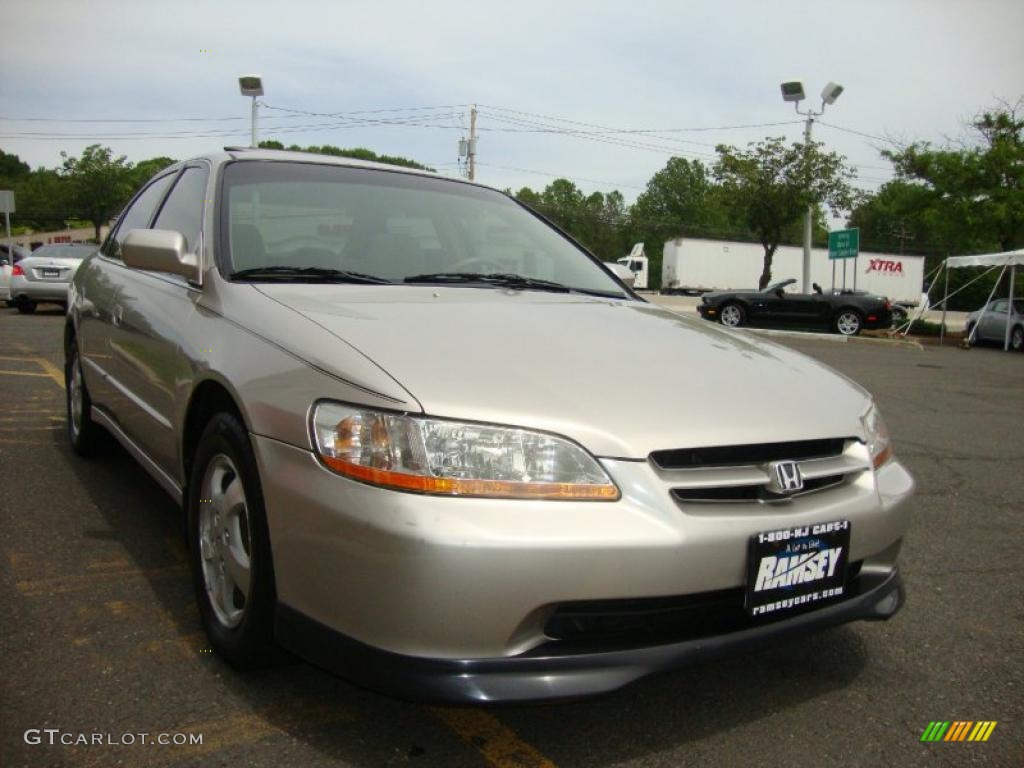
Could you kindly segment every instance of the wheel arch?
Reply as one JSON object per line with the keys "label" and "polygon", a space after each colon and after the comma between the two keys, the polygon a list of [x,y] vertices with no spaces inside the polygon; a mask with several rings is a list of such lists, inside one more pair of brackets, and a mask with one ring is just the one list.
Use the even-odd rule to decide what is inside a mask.
{"label": "wheel arch", "polygon": [[839,307],[833,312],[832,319],[834,323],[843,312],[852,311],[857,314],[863,324],[865,318],[867,314],[863,309],[851,304],[844,304]]}
{"label": "wheel arch", "polygon": [[226,412],[236,416],[247,432],[251,432],[251,426],[237,394],[226,382],[216,376],[210,376],[198,381],[192,391],[181,422],[180,463],[182,473],[183,487],[187,486],[191,472],[192,464],[201,435],[207,423],[217,413]]}

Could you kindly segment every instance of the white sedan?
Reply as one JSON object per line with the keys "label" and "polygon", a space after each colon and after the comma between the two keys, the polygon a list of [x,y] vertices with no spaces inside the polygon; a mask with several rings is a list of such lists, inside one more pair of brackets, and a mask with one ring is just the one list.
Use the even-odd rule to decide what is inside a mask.
{"label": "white sedan", "polygon": [[97,246],[81,244],[56,244],[41,247],[13,265],[9,285],[9,303],[23,313],[33,313],[40,302],[51,302],[67,306],[67,289],[74,274],[83,259],[97,250]]}

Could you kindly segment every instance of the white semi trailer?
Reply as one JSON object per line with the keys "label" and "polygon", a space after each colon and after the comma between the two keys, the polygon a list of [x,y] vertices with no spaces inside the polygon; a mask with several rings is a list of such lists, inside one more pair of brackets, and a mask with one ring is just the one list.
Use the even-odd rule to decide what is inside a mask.
{"label": "white semi trailer", "polygon": [[[701,293],[714,290],[756,289],[763,268],[764,252],[761,244],[688,238],[680,238],[665,242],[662,269],[662,293]],[[921,301],[924,276],[924,256],[915,256],[862,252],[858,259],[830,261],[827,249],[812,249],[810,282],[819,284],[825,292],[833,288],[833,264],[835,269],[835,289],[844,289],[844,261],[845,265],[845,288],[865,291],[888,297],[892,302],[914,307]],[[802,276],[802,248],[793,246],[779,246],[774,255],[772,270],[772,282],[793,278],[800,280]],[[801,286],[797,283],[789,289],[799,291]]]}

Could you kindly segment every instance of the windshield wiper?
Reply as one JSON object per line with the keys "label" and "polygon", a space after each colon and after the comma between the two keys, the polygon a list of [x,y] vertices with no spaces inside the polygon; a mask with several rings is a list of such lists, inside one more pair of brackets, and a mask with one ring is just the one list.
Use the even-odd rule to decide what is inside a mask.
{"label": "windshield wiper", "polygon": [[605,297],[621,297],[622,293],[592,290],[572,287],[557,282],[510,273],[439,272],[415,275],[404,278],[405,283],[444,284],[470,284],[474,283],[506,288],[571,293],[580,293]]}
{"label": "windshield wiper", "polygon": [[353,283],[364,284],[392,284],[391,280],[373,275],[352,271],[313,267],[265,266],[244,269],[236,271],[230,274],[231,279],[241,279],[279,281]]}

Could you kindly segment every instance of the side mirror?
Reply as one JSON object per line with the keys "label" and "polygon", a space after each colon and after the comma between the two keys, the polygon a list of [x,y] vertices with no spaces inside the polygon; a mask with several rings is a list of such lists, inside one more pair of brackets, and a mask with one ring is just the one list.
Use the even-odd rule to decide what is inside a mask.
{"label": "side mirror", "polygon": [[189,282],[198,284],[200,280],[200,270],[197,255],[186,252],[185,238],[178,232],[169,230],[143,229],[134,229],[128,233],[121,247],[121,258],[127,266],[141,270],[163,272],[180,275],[186,278]]}

